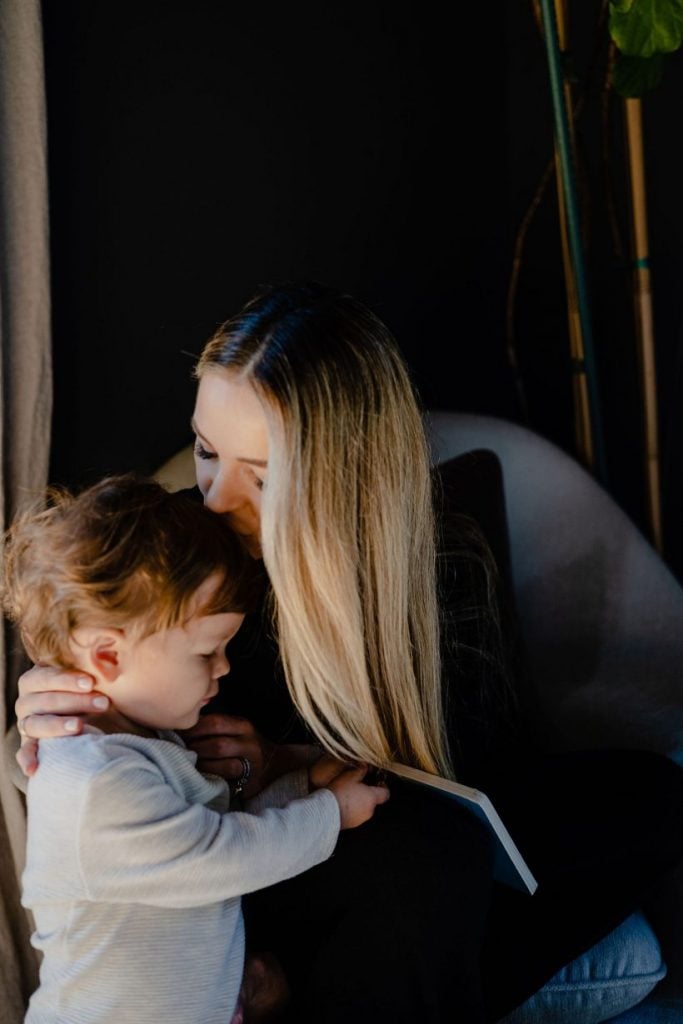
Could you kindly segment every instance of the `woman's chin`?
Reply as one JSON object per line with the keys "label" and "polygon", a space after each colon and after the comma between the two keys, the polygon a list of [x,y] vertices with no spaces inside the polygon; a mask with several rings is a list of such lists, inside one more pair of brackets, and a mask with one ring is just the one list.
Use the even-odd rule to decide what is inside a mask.
{"label": "woman's chin", "polygon": [[262,550],[259,538],[245,537],[243,540],[249,554],[254,559],[259,561],[262,557]]}
{"label": "woman's chin", "polygon": [[260,540],[260,536],[257,534],[241,532],[232,525],[232,528],[239,538],[249,554],[254,559],[259,561],[262,557],[262,550]]}

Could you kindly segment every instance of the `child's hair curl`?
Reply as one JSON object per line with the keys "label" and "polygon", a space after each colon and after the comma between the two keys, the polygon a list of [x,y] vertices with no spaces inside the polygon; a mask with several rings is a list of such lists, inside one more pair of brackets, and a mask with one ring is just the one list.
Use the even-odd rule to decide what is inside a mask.
{"label": "child's hair curl", "polygon": [[76,628],[95,625],[132,630],[139,639],[187,620],[192,597],[203,582],[215,574],[218,583],[205,607],[196,610],[200,615],[249,611],[256,605],[263,573],[225,521],[185,492],[170,493],[156,482],[129,474],[107,478],[77,495],[53,488],[47,493],[48,508],[29,511],[18,517],[6,535],[3,596],[4,613],[19,626],[25,648],[33,661],[73,669],[71,639]]}

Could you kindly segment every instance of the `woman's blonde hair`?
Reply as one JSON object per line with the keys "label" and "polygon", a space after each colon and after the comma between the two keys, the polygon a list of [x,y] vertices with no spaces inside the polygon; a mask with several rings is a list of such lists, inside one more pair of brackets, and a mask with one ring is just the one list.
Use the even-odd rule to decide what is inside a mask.
{"label": "woman's blonde hair", "polygon": [[261,400],[269,423],[270,445],[267,482],[262,501],[261,549],[274,594],[274,618],[287,682],[295,705],[322,745],[338,756],[379,766],[398,760],[440,774],[451,774],[442,706],[434,521],[429,455],[418,404],[403,361],[386,326],[359,301],[331,289],[309,284],[273,288],[257,296],[209,340],[195,373],[227,372],[251,383]]}

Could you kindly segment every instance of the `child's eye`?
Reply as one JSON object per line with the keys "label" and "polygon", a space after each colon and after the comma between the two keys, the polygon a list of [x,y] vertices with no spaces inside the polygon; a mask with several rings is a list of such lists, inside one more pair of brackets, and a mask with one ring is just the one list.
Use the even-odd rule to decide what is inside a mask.
{"label": "child's eye", "polygon": [[212,452],[208,450],[197,440],[195,444],[194,451],[195,455],[203,459],[211,459],[216,458],[216,453]]}
{"label": "child's eye", "polygon": [[218,647],[207,653],[201,653],[200,655],[203,659],[210,660],[215,657],[221,654],[224,650],[226,646],[226,642],[222,642]]}

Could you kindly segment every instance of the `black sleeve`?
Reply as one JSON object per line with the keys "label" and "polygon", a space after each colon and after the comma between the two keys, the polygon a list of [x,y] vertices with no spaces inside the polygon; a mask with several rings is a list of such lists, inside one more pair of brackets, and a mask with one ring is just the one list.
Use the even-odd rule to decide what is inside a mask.
{"label": "black sleeve", "polygon": [[276,743],[311,743],[315,740],[296,711],[288,691],[279,657],[278,648],[271,629],[266,600],[261,608],[246,616],[244,624],[230,644],[228,654],[231,669],[229,674],[221,679],[219,693],[207,708],[207,712],[221,712],[246,718],[254,724],[258,731]]}
{"label": "black sleeve", "polygon": [[528,745],[531,702],[526,683],[514,601],[501,465],[493,451],[474,451],[442,464],[433,471],[438,530],[438,580],[441,622],[442,676],[448,734],[454,767],[463,781],[483,786],[486,778],[499,762]]}

